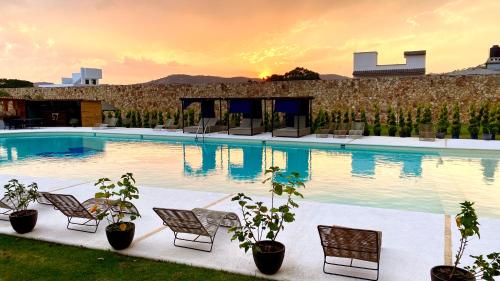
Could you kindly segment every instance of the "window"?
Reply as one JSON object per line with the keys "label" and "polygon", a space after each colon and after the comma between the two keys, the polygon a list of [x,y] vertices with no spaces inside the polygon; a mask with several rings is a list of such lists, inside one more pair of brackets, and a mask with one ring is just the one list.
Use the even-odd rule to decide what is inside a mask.
{"label": "window", "polygon": [[89,79],[85,79],[85,84],[88,85],[89,83]]}
{"label": "window", "polygon": [[92,85],[97,85],[97,80],[96,79],[92,79]]}

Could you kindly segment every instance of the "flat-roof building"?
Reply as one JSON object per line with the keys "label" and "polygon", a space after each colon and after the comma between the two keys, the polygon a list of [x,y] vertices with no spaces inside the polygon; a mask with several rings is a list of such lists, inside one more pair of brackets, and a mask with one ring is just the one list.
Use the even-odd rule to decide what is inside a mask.
{"label": "flat-roof building", "polygon": [[80,72],[72,73],[71,77],[61,77],[61,84],[44,84],[38,86],[40,87],[62,87],[85,86],[96,86],[100,84],[100,79],[102,79],[102,69],[93,68],[89,68],[81,67]]}
{"label": "flat-roof building", "polygon": [[378,54],[376,51],[364,52],[358,52],[354,53],[354,61],[353,74],[354,78],[367,77],[394,76],[408,76],[425,75],[426,71],[425,61],[426,61],[426,50],[422,50],[418,51],[407,51],[403,53],[406,60],[406,64],[396,64],[378,65]]}

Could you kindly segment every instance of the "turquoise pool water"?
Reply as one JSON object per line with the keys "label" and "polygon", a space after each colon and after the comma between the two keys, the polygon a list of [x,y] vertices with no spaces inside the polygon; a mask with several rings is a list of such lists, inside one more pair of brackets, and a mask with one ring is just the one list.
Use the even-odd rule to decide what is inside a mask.
{"label": "turquoise pool water", "polygon": [[459,202],[466,200],[475,201],[481,216],[500,218],[500,170],[498,166],[500,152],[484,152],[373,148],[348,146],[344,149],[337,145],[294,145],[277,143],[213,141],[198,142],[180,139],[143,139],[136,136],[113,137],[109,136],[97,136],[87,135],[52,135],[10,136],[0,138],[0,174],[63,178],[93,181],[103,176],[116,178],[125,172],[133,172],[139,185],[231,193],[242,192],[258,195],[265,194],[269,187],[261,183],[265,168],[275,164],[287,172],[298,171],[306,185],[305,196],[307,200],[439,213],[455,214]]}

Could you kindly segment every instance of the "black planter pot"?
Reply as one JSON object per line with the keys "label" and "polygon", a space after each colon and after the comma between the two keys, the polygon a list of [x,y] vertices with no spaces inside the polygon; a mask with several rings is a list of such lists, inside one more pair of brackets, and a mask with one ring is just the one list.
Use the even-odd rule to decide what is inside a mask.
{"label": "black planter pot", "polygon": [[129,247],[133,240],[135,232],[135,223],[128,222],[123,224],[126,224],[126,228],[123,232],[119,227],[122,223],[109,224],[106,228],[106,234],[108,241],[112,247],[116,250],[121,250]]}
{"label": "black planter pot", "polygon": [[440,139],[444,139],[445,137],[445,133],[443,132],[437,132],[436,134],[436,138]]}
{"label": "black planter pot", "polygon": [[483,133],[483,140],[492,140],[493,136],[492,134]]}
{"label": "black planter pot", "polygon": [[253,258],[256,265],[260,272],[264,274],[271,275],[276,273],[280,268],[282,264],[284,258],[285,252],[285,246],[281,243],[276,241],[264,240],[256,243],[256,245],[260,250],[260,251],[254,248],[253,251]]}
{"label": "black planter pot", "polygon": [[476,281],[476,279],[473,274],[461,268],[457,268],[454,273],[453,277],[450,280],[449,277],[450,275],[453,270],[453,266],[446,266],[442,265],[440,266],[436,266],[432,268],[430,272],[431,274],[431,281]]}
{"label": "black planter pot", "polygon": [[14,212],[9,215],[9,219],[11,224],[13,228],[17,233],[22,234],[30,232],[33,230],[37,222],[38,213],[37,210],[24,210],[20,211]]}

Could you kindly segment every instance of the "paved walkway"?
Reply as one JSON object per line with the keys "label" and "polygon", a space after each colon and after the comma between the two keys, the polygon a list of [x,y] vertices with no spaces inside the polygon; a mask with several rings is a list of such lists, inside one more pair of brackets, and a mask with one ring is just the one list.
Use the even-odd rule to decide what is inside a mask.
{"label": "paved walkway", "polygon": [[[321,203],[302,201],[298,210],[296,222],[288,225],[278,239],[286,245],[286,254],[283,266],[279,273],[271,277],[280,280],[352,280],[322,273],[322,252],[316,227],[320,224],[335,225],[378,230],[383,231],[380,280],[411,281],[429,280],[429,271],[432,266],[445,263],[446,255],[457,249],[458,234],[452,225],[452,233],[446,238],[445,221],[453,223],[453,220],[446,220],[444,215]],[[230,241],[230,236],[224,228],[219,229],[213,250],[210,254],[172,246],[173,234],[153,212],[152,207],[162,207],[188,209],[199,207],[238,212],[238,205],[230,200],[232,194],[180,190],[149,187],[140,187],[141,198],[135,203],[143,217],[136,221],[136,235],[133,245],[120,253],[128,255],[175,262],[245,274],[261,276],[255,267],[251,254],[239,249],[237,243]],[[22,236],[41,240],[105,250],[111,249],[105,236],[105,221],[99,228],[98,232],[94,234],[66,230],[66,218],[58,211],[49,206],[34,204],[31,206],[39,211],[38,223],[34,231]],[[46,178],[33,178],[20,176],[19,180],[26,183],[34,181],[38,183],[41,191],[50,191],[71,194],[82,201],[91,197],[97,189],[92,183]],[[477,253],[500,251],[500,219],[481,220],[481,241],[472,241],[470,249]],[[16,235],[7,221],[0,221],[0,233]],[[0,175],[0,183],[9,180],[9,176]],[[453,249],[446,249],[445,245],[453,245]],[[451,236],[452,243],[445,243]],[[266,201],[268,198],[257,198]]]}

